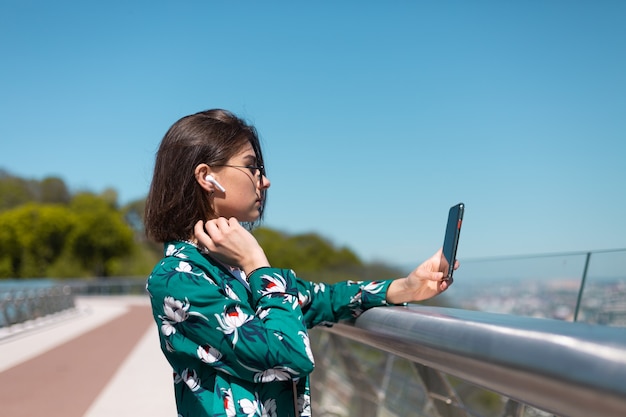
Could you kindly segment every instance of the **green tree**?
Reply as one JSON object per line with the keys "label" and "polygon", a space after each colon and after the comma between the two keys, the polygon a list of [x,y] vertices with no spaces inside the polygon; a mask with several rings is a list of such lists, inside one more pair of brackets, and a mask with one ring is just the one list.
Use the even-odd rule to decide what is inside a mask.
{"label": "green tree", "polygon": [[21,252],[18,242],[17,234],[11,214],[5,211],[6,212],[0,212],[0,278],[18,278],[18,270],[20,266]]}
{"label": "green tree", "polygon": [[74,219],[67,207],[56,205],[39,205],[30,203],[14,209],[0,213],[0,228],[2,232],[0,236],[0,246],[4,258],[0,274],[5,277],[45,277],[49,266],[56,261],[63,251],[66,238],[74,226]]}
{"label": "green tree", "polygon": [[47,177],[42,180],[39,185],[39,202],[46,204],[62,204],[67,205],[72,197],[65,183],[62,179],[55,177]]}
{"label": "green tree", "polygon": [[14,176],[3,170],[0,170],[0,211],[14,208],[28,203],[35,202],[47,204],[68,204],[70,200],[70,194],[64,181],[57,177],[46,177],[42,181],[32,180],[27,180]]}
{"label": "green tree", "polygon": [[32,185],[28,182],[20,178],[12,176],[4,170],[0,170],[0,211],[10,209],[26,203],[34,201],[36,198]]}
{"label": "green tree", "polygon": [[98,276],[104,277],[113,275],[117,269],[117,263],[131,252],[134,246],[133,233],[129,226],[124,221],[120,212],[111,206],[111,202],[89,193],[82,193],[74,196],[70,205],[77,219],[76,225],[68,237],[67,245],[71,254],[77,257],[85,268]]}
{"label": "green tree", "polygon": [[129,225],[135,232],[137,240],[145,240],[144,217],[144,213],[145,209],[146,201],[145,199],[138,199],[127,204],[122,208],[122,212],[125,220]]}
{"label": "green tree", "polygon": [[301,273],[325,270],[347,270],[361,266],[361,262],[355,254],[348,248],[336,248],[328,241],[317,234],[313,233],[294,235],[289,235],[267,228],[259,228],[253,232],[257,240],[264,250],[271,264],[281,267],[291,268]]}

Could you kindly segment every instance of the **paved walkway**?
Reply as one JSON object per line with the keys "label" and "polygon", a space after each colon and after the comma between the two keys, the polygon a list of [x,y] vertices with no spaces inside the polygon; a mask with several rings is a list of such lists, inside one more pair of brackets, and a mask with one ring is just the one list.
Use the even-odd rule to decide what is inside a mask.
{"label": "paved walkway", "polygon": [[80,297],[76,299],[76,309],[33,322],[0,329],[0,417],[97,417],[128,416],[176,417],[172,383],[172,372],[160,351],[156,327],[153,322],[148,297]]}

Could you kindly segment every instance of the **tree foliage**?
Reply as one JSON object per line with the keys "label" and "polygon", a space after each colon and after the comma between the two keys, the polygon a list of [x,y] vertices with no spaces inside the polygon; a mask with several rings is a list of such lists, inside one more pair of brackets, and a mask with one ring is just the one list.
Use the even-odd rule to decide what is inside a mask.
{"label": "tree foliage", "polygon": [[254,231],[255,237],[264,250],[271,264],[275,266],[294,269],[300,277],[313,281],[332,283],[348,279],[355,280],[370,280],[396,278],[402,275],[402,271],[382,263],[368,264],[363,263],[353,251],[346,247],[335,247],[330,241],[315,233],[310,233],[291,235],[272,229],[261,227]]}
{"label": "tree foliage", "polygon": [[129,226],[124,222],[121,213],[115,209],[113,202],[108,198],[103,198],[91,194],[83,193],[73,197],[70,207],[77,217],[77,221],[67,238],[66,244],[70,253],[76,256],[81,266],[87,270],[92,271],[98,276],[111,276],[115,270],[115,261],[130,252],[133,247],[133,233]]}
{"label": "tree foliage", "polygon": [[39,277],[111,276],[122,272],[116,267],[126,257],[130,256],[135,248],[132,229],[127,225],[117,207],[117,193],[113,190],[107,190],[100,195],[84,192],[71,196],[65,184],[61,179],[49,177],[39,181],[21,179],[0,171],[0,277],[22,278]]}
{"label": "tree foliage", "polygon": [[273,265],[296,269],[299,273],[332,269],[347,269],[361,266],[361,261],[352,251],[347,248],[336,249],[329,241],[314,233],[291,235],[267,228],[261,227],[254,231],[255,237],[264,250],[269,261]]}
{"label": "tree foliage", "polygon": [[17,207],[24,204],[29,203],[67,204],[70,199],[70,194],[64,181],[57,177],[47,177],[40,181],[23,179],[12,175],[5,171],[0,169],[0,211]]}
{"label": "tree foliage", "polygon": [[0,171],[0,210],[4,210],[19,206],[21,205],[35,200],[35,195],[32,189],[29,185],[28,182],[20,178],[12,176],[5,171]]}
{"label": "tree foliage", "polygon": [[[108,189],[101,193],[79,192],[72,195],[62,180],[55,177],[48,177],[41,181],[20,179],[0,169],[0,278],[146,276],[162,255],[162,246],[146,240],[143,225],[144,199],[139,199],[119,208],[115,189]],[[358,280],[392,278],[400,275],[399,270],[380,264],[366,265],[347,247],[335,247],[330,241],[315,233],[292,235],[262,226],[253,232],[273,266],[293,269],[303,278],[317,281],[332,282],[348,279]]]}

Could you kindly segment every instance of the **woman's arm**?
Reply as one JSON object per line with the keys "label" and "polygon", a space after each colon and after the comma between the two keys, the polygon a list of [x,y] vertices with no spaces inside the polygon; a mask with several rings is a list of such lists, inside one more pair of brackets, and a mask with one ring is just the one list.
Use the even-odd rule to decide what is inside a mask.
{"label": "woman's arm", "polygon": [[[321,324],[331,324],[341,320],[356,317],[362,312],[373,307],[389,305],[398,305],[410,302],[421,301],[435,296],[446,290],[451,285],[451,281],[443,280],[443,273],[439,271],[441,255],[441,249],[406,277],[389,280],[375,281],[346,281],[333,284],[313,283],[300,280],[299,298],[308,328]],[[454,268],[458,268],[457,261]]]}
{"label": "woman's arm", "polygon": [[186,367],[200,360],[216,370],[253,382],[290,379],[304,376],[311,372],[314,366],[296,288],[296,279],[291,271],[274,268],[260,268],[249,277],[251,293],[245,289],[242,283],[221,268],[212,264],[189,245],[179,243],[168,247],[168,255],[155,269],[148,280],[147,289],[151,296],[153,312],[160,331],[160,335],[174,368]]}

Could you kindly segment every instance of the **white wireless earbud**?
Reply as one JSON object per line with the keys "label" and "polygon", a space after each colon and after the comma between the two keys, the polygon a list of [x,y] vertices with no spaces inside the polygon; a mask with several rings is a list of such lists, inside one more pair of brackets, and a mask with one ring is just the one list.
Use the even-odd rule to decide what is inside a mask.
{"label": "white wireless earbud", "polygon": [[211,175],[207,175],[205,178],[206,181],[215,185],[220,191],[224,192],[226,191],[224,187]]}

